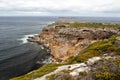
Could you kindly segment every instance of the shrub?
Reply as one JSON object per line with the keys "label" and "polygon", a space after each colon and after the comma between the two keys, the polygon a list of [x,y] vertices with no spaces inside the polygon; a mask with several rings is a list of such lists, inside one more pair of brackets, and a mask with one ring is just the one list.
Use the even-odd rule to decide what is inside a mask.
{"label": "shrub", "polygon": [[[105,60],[101,62],[100,61],[96,64],[97,66],[93,71],[94,76],[95,75],[94,79],[95,77],[95,80],[120,80],[120,73],[119,75],[120,71],[120,57],[118,57],[114,59]],[[99,64],[100,65],[98,65],[98,64]]]}
{"label": "shrub", "polygon": [[117,74],[110,72],[105,72],[101,74],[97,74],[96,77],[97,80],[118,80],[117,75]]}

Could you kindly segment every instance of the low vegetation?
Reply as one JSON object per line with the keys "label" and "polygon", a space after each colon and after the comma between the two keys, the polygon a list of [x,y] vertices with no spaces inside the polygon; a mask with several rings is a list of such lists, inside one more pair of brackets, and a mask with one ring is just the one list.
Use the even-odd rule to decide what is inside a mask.
{"label": "low vegetation", "polygon": [[88,60],[88,59],[96,56],[100,56],[100,55],[99,51],[94,50],[90,50],[90,51],[84,53],[74,57],[70,57],[68,60],[68,62],[69,64],[78,63],[84,62]]}
{"label": "low vegetation", "polygon": [[110,24],[98,23],[87,23],[89,22],[85,23],[76,22],[71,24],[70,23],[69,27],[79,28],[83,27],[96,28],[113,28],[116,29],[114,28],[120,29],[120,24]]}
{"label": "low vegetation", "polygon": [[[102,28],[102,29],[106,28],[110,28],[120,30],[120,24],[115,24],[105,23],[101,23],[87,22],[75,22],[69,23],[69,20],[68,22],[60,23],[54,23],[47,26],[47,27],[51,28],[49,27],[56,26],[56,28],[60,27],[64,27],[65,29],[65,27],[74,28],[81,28],[85,27],[90,28]],[[61,26],[61,24],[62,24],[62,25]]]}
{"label": "low vegetation", "polygon": [[62,71],[58,73],[51,75],[47,77],[46,76],[46,80],[120,80],[120,73],[119,75],[120,71],[120,56],[116,56],[115,58],[105,59],[104,58],[100,60],[93,64],[93,66],[91,66],[91,70],[88,72],[80,72],[78,76],[72,76],[68,73],[72,72],[68,70],[69,71],[64,70],[66,71]]}
{"label": "low vegetation", "polygon": [[[120,57],[116,57],[115,59],[112,59],[100,61],[96,64],[94,65],[98,67],[95,69],[94,70],[92,73],[93,74],[95,79],[98,80],[120,80],[120,73],[119,75],[120,71],[120,65],[119,67],[120,61]],[[116,64],[116,62],[117,62],[117,63]]]}
{"label": "low vegetation", "polygon": [[64,64],[47,64],[43,66],[38,69],[31,72],[22,76],[11,79],[12,80],[30,80],[40,77],[53,71],[56,69],[57,69],[57,67],[62,65]]}
{"label": "low vegetation", "polygon": [[51,75],[46,77],[46,80],[75,80],[73,79],[75,78],[70,75],[68,70],[62,70],[64,71],[60,71],[59,73]]}
{"label": "low vegetation", "polygon": [[95,50],[99,51],[101,54],[105,54],[106,53],[110,54],[112,52],[116,52],[114,53],[119,54],[120,52],[120,41],[115,38],[119,36],[113,36],[107,40],[104,40],[98,41],[94,43],[85,49],[84,51]]}

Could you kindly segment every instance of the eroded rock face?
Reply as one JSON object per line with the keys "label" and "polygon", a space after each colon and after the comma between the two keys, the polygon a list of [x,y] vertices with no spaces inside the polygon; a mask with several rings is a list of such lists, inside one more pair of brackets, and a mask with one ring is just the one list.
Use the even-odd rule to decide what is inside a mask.
{"label": "eroded rock face", "polygon": [[50,51],[53,56],[57,61],[57,59],[60,60],[65,60],[69,58],[71,56],[77,55],[80,51],[82,49],[87,46],[88,46],[94,42],[101,39],[105,39],[110,37],[115,34],[118,34],[113,30],[102,29],[96,28],[74,28],[68,27],[69,25],[68,23],[64,23],[62,22],[61,24],[55,23],[44,28],[40,34],[38,35],[40,36],[36,36],[28,39],[29,41],[33,41],[44,45],[45,47],[49,48]]}

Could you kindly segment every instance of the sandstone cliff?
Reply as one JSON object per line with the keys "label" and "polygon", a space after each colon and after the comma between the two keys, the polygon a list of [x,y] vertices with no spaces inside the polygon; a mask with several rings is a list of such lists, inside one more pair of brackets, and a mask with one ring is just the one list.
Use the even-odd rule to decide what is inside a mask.
{"label": "sandstone cliff", "polygon": [[[74,56],[80,53],[80,51],[84,48],[88,46],[94,42],[98,41],[96,40],[106,39],[112,36],[113,35],[118,34],[119,30],[118,27],[116,30],[116,26],[120,27],[118,25],[112,24],[89,23],[80,22],[72,21],[58,21],[54,23],[49,25],[46,27],[44,27],[42,31],[39,35],[34,37],[31,37],[27,40],[34,42],[36,42],[43,45],[49,49],[51,54],[52,54],[54,59],[59,61],[63,61],[69,58],[69,57]],[[108,26],[109,24],[109,28]]]}

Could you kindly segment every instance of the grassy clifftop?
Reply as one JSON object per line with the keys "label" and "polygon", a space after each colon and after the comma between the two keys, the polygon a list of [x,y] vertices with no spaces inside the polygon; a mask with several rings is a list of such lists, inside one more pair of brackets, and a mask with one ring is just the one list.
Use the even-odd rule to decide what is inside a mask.
{"label": "grassy clifftop", "polygon": [[88,27],[93,28],[116,28],[120,29],[120,24],[111,24],[99,23],[83,23],[79,22],[75,22],[73,23],[72,23],[68,26],[71,27],[79,28],[83,27],[87,27],[90,28]]}
{"label": "grassy clifftop", "polygon": [[56,21],[56,22],[47,26],[48,28],[48,26],[52,27],[50,26],[62,27],[60,26],[64,27],[75,28],[81,28],[85,27],[90,28],[107,28],[120,29],[120,24],[104,23],[99,23],[91,22],[87,22],[73,21]]}

